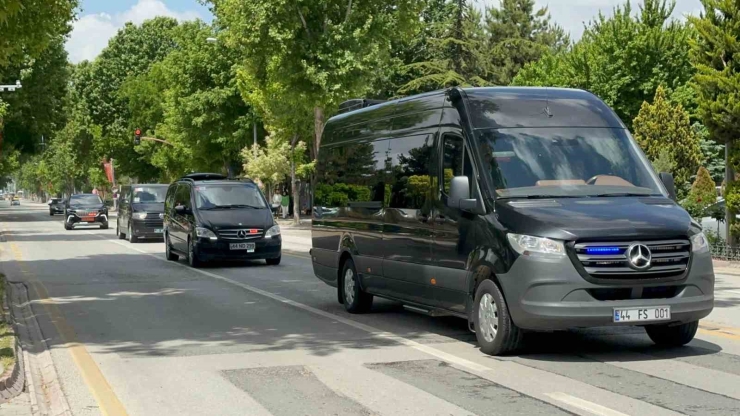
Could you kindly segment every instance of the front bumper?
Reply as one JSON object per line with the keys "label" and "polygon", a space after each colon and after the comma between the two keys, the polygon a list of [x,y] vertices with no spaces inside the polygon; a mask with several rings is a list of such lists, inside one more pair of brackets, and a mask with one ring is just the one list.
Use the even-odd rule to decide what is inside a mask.
{"label": "front bumper", "polygon": [[[641,325],[656,323],[667,323],[674,324],[696,321],[709,315],[713,308],[714,300],[714,275],[710,253],[694,253],[687,276],[683,280],[666,282],[645,280],[639,283],[621,283],[617,281],[609,284],[596,284],[586,281],[576,270],[571,260],[567,256],[560,259],[545,259],[521,256],[515,261],[508,273],[497,275],[505,296],[514,323],[521,328],[533,330],[557,330],[573,328],[608,326]],[[671,306],[671,320],[667,322],[640,322],[613,323],[613,308],[634,308],[652,306]],[[617,300],[600,300],[594,295],[599,291],[609,291],[614,289],[631,290],[629,295]],[[664,297],[644,298],[639,294],[655,291],[670,293]]]}
{"label": "front bumper", "polygon": [[93,218],[89,217],[85,217],[85,220],[75,214],[69,213],[65,219],[67,223],[72,225],[79,224],[108,224],[108,217],[107,213],[99,213]]}
{"label": "front bumper", "polygon": [[152,219],[132,219],[132,225],[134,236],[143,239],[163,239],[163,220],[159,219],[154,220]]}
{"label": "front bumper", "polygon": [[56,213],[64,213],[64,209],[63,208],[59,208],[51,207],[50,210],[51,212]]}
{"label": "front bumper", "polygon": [[[280,236],[267,239],[265,238],[244,241],[220,239],[218,240],[213,240],[202,238],[197,239],[195,247],[199,257],[203,260],[242,260],[276,258],[281,257],[281,249],[282,241]],[[255,243],[255,252],[249,253],[245,250],[231,250],[229,245],[233,243]]]}

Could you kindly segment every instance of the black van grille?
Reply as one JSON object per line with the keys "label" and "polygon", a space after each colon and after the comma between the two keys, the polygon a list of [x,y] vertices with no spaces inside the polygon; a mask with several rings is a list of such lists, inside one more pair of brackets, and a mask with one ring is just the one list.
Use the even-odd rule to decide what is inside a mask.
{"label": "black van grille", "polygon": [[[599,242],[579,243],[574,246],[576,256],[586,273],[595,278],[610,279],[659,279],[679,276],[685,272],[689,263],[691,248],[689,240],[677,239],[671,240],[643,241],[639,242]],[[649,249],[651,257],[650,266],[639,271],[631,266],[626,253],[629,247],[636,244],[640,244],[645,246]]]}
{"label": "black van grille", "polygon": [[262,237],[264,233],[263,229],[225,229],[218,232],[220,238],[228,240],[248,240],[257,239]]}

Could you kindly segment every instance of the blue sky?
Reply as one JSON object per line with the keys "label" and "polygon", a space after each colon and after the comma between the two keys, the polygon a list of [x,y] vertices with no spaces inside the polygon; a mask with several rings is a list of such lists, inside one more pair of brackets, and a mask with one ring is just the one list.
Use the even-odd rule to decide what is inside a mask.
{"label": "blue sky", "polygon": [[[78,62],[84,59],[94,59],[107,44],[108,40],[129,20],[139,24],[145,20],[161,15],[174,17],[180,20],[192,20],[198,18],[209,22],[212,18],[210,11],[196,0],[82,0],[80,12],[67,46],[71,62]],[[554,21],[571,33],[572,40],[580,38],[583,28],[583,22],[588,21],[600,11],[608,15],[615,5],[622,4],[627,0],[535,0],[538,6],[547,6]],[[673,16],[682,20],[688,14],[698,14],[701,9],[700,0],[676,0],[676,6]],[[482,8],[488,5],[498,5],[500,0],[471,0]],[[634,10],[641,1],[631,0]]]}

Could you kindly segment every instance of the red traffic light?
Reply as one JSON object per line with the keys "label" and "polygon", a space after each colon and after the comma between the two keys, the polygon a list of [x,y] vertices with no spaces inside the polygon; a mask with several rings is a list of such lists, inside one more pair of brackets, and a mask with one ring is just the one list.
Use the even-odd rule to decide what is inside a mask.
{"label": "red traffic light", "polygon": [[136,129],[135,131],[135,135],[139,136],[141,135],[141,131],[140,129]]}

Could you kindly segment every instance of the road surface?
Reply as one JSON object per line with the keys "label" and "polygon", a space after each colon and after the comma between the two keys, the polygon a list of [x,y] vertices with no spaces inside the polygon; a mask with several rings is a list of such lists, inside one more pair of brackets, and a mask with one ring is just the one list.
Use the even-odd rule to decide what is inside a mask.
{"label": "road surface", "polygon": [[405,310],[397,303],[376,300],[371,314],[350,316],[336,301],[336,292],[313,276],[305,245],[306,231],[285,231],[287,248],[297,250],[276,267],[260,262],[192,269],[183,262],[167,262],[162,242],[132,244],[116,239],[115,230],[83,229],[64,231],[61,216],[50,217],[44,205],[26,204],[14,208],[0,201],[0,224],[5,242],[0,243],[1,268],[10,280],[27,282],[35,316],[48,345],[64,399],[74,415],[124,414],[135,415],[535,415],[740,415],[740,330],[740,277],[719,276],[717,308],[688,347],[673,349],[655,348],[640,328],[599,329],[528,335],[522,353],[499,359],[480,354],[465,322],[456,318],[432,318]]}

